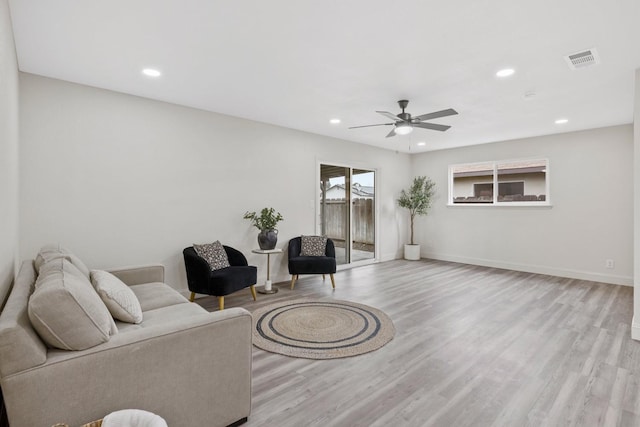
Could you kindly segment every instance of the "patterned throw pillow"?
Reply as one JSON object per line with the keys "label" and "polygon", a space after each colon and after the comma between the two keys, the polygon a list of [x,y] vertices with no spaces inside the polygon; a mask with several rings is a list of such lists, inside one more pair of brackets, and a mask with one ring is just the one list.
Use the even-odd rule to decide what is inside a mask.
{"label": "patterned throw pillow", "polygon": [[306,236],[302,235],[301,238],[301,256],[325,256],[326,250],[327,237],[319,236]]}
{"label": "patterned throw pillow", "polygon": [[213,243],[200,245],[195,244],[193,245],[194,249],[198,255],[207,261],[210,266],[212,270],[216,270],[228,267],[230,266],[227,254],[223,246],[218,240]]}

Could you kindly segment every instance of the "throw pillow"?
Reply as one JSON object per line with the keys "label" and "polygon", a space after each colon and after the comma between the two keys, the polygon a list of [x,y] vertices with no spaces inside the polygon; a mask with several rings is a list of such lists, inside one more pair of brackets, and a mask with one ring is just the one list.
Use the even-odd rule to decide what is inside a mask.
{"label": "throw pillow", "polygon": [[212,270],[216,270],[228,267],[230,266],[227,254],[223,246],[218,240],[213,243],[200,245],[196,244],[192,245],[198,256],[199,256],[206,260]]}
{"label": "throw pillow", "polygon": [[88,278],[89,278],[90,271],[82,261],[68,250],[57,244],[50,244],[42,247],[38,253],[34,261],[34,266],[37,272],[39,272],[41,267],[48,262],[60,258],[65,258],[79,270]]}
{"label": "throw pillow", "polygon": [[43,265],[40,271],[33,294],[29,297],[28,308],[28,315],[33,327],[45,343],[51,347],[67,350],[83,350],[108,341],[111,335],[117,333],[117,327],[107,308],[91,285],[88,279],[72,264],[66,258],[57,258]]}
{"label": "throw pillow", "polygon": [[304,234],[301,238],[301,256],[325,256],[326,250],[327,237],[321,236],[304,236]]}
{"label": "throw pillow", "polygon": [[143,315],[140,303],[133,291],[127,285],[114,275],[106,271],[98,270],[91,270],[91,281],[98,294],[111,314],[114,318],[124,322],[137,324],[141,323],[143,319]]}

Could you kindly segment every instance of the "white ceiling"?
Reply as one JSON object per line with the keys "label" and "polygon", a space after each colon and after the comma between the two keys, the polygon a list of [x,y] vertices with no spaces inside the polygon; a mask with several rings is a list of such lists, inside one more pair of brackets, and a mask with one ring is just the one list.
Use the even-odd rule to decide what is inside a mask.
{"label": "white ceiling", "polygon": [[[621,124],[632,123],[634,99],[634,70],[640,68],[640,0],[469,0],[465,1],[297,0],[251,1],[179,0],[92,0],[9,0],[20,71],[60,79],[405,152],[416,152]],[[375,110],[399,113],[398,99],[410,99],[407,112],[417,115],[452,107],[460,114],[432,121],[453,126],[446,132],[417,129],[410,135],[385,138],[390,126],[348,130],[349,126],[389,122]],[[564,55],[596,47],[602,63],[578,71],[569,70]],[[140,74],[143,67],[157,67],[164,75],[153,80]],[[508,79],[498,79],[494,73],[504,67],[513,67],[517,72]],[[555,118],[569,118],[566,125],[554,125]],[[343,120],[339,125],[328,124],[334,116]],[[525,100],[526,91],[534,91],[536,96]]]}

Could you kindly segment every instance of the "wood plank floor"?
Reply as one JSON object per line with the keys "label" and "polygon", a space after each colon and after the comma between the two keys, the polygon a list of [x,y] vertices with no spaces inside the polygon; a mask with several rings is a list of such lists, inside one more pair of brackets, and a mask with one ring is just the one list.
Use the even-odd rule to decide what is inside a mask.
{"label": "wood plank floor", "polygon": [[[323,283],[321,276],[302,276],[293,292],[287,283],[276,284],[280,290],[276,295],[258,295],[258,302],[252,301],[248,290],[226,297],[226,307],[242,306],[250,311],[276,301],[307,297],[355,301],[379,308],[390,316],[396,328],[396,337],[382,349],[358,357],[321,361],[291,358],[254,348],[252,413],[246,426],[640,426],[640,343],[629,338],[633,307],[633,289],[628,287],[430,260],[412,261],[397,260],[337,272],[335,292],[328,277]],[[196,300],[207,309],[215,310],[218,302],[212,296]]]}

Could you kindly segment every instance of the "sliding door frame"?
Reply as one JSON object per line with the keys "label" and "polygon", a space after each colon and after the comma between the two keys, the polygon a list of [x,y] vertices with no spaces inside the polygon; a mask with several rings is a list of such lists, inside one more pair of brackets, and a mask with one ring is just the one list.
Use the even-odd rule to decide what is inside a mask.
{"label": "sliding door frame", "polygon": [[[349,168],[349,182],[351,182],[353,169],[366,170],[374,172],[374,257],[370,259],[362,260],[345,264],[339,264],[337,267],[338,270],[348,269],[353,267],[371,264],[379,262],[380,257],[379,228],[379,198],[380,178],[378,169],[369,165],[358,163],[348,163],[321,159],[317,159],[314,181],[315,185],[315,231],[317,235],[321,235],[322,231],[322,208],[320,199],[322,194],[320,187],[321,165],[328,165]],[[353,211],[350,205],[349,210],[349,237],[348,241],[349,247],[348,253],[352,254],[353,239],[352,235]],[[349,188],[350,193],[352,188]],[[345,191],[347,190],[345,185]]]}

